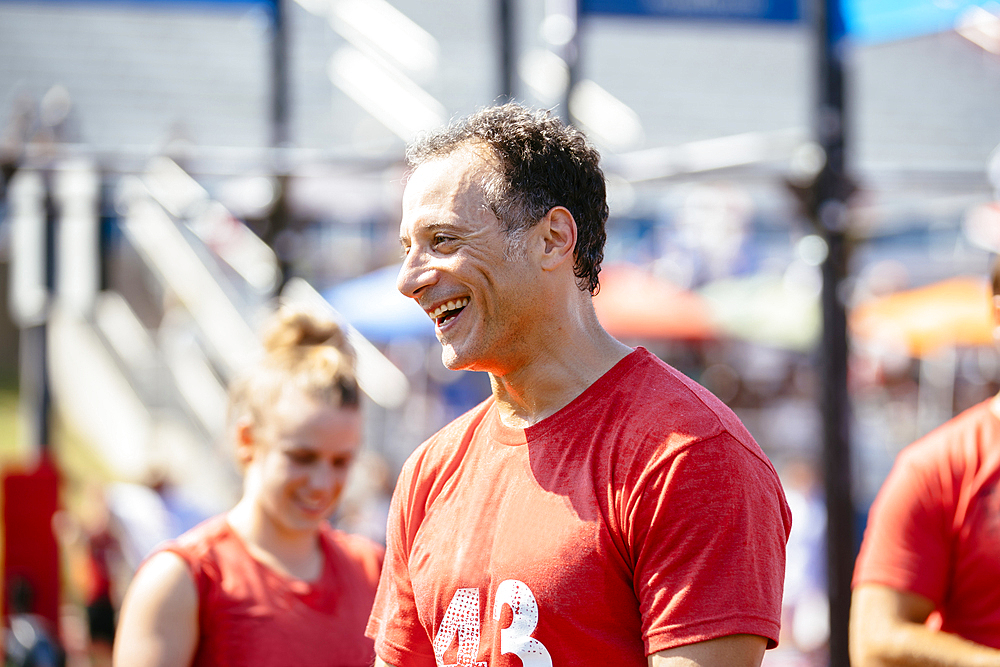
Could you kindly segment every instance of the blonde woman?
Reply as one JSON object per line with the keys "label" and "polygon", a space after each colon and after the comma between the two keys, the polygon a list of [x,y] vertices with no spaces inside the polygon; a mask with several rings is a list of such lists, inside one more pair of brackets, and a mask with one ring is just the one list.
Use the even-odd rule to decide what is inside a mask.
{"label": "blonde woman", "polygon": [[229,427],[245,478],[242,498],[231,511],[208,520],[155,552],[139,569],[124,599],[114,652],[114,667],[179,667],[217,665],[368,667],[374,659],[373,642],[363,635],[375,593],[383,554],[382,548],[369,540],[335,531],[325,521],[335,509],[361,440],[361,418],[353,354],[339,326],[302,312],[284,310],[276,314],[265,335],[265,359],[230,387]]}

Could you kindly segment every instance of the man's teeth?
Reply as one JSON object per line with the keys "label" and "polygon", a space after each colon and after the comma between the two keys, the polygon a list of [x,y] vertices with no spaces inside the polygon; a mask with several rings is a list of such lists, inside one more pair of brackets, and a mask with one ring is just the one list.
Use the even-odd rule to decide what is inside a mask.
{"label": "man's teeth", "polygon": [[470,300],[468,297],[462,298],[455,301],[450,301],[438,307],[431,315],[432,319],[437,319],[447,312],[453,310],[463,308],[469,304]]}

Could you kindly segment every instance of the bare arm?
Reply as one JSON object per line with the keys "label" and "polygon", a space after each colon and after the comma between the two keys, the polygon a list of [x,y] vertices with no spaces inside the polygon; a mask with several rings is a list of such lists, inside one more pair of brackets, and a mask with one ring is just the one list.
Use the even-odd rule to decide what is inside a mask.
{"label": "bare arm", "polygon": [[648,661],[649,667],[759,667],[763,657],[767,642],[766,638],[756,635],[738,634],[668,649],[649,656]]}
{"label": "bare arm", "polygon": [[850,656],[853,667],[905,667],[911,665],[925,667],[972,667],[985,666],[1000,667],[1000,651],[971,642],[952,634],[932,630],[922,625],[934,608],[932,601],[920,595],[898,591],[881,585],[863,584],[853,592],[850,621]]}
{"label": "bare arm", "polygon": [[174,553],[162,552],[151,558],[138,572],[129,587],[123,602],[113,653],[113,667],[189,667],[194,656],[198,639],[198,596],[194,581],[183,560]]}
{"label": "bare arm", "polygon": [[375,664],[374,667],[395,667],[389,664],[384,662],[381,658],[376,658]]}

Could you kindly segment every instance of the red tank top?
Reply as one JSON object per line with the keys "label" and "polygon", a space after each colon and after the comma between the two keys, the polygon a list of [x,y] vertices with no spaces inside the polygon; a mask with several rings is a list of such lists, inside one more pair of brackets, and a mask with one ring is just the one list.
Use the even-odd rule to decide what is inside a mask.
{"label": "red tank top", "polygon": [[199,641],[193,667],[221,665],[267,667],[283,665],[338,667],[370,667],[374,658],[373,642],[363,634],[372,605],[383,557],[382,547],[364,538],[339,532],[324,524],[319,535],[325,558],[322,574],[315,582],[307,582],[282,575],[255,560],[221,514],[203,523],[161,548],[179,555],[188,563],[199,593]]}

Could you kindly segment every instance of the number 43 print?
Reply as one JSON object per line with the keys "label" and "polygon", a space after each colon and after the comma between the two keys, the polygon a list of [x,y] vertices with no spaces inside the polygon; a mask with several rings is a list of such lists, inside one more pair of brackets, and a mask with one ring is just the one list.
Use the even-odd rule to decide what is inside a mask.
{"label": "number 43 print", "polygon": [[[479,590],[475,588],[463,588],[457,590],[448,606],[433,642],[434,653],[438,667],[487,667],[487,662],[476,660],[480,647],[481,622],[479,615]],[[536,600],[528,585],[516,580],[505,580],[497,588],[493,611],[493,621],[499,621],[504,604],[508,605],[514,614],[510,626],[501,630],[501,654],[513,654],[520,658],[523,667],[552,667],[552,660],[548,651],[542,643],[530,636],[537,626],[539,614]],[[457,664],[446,665],[443,660],[444,654],[458,636]]]}

